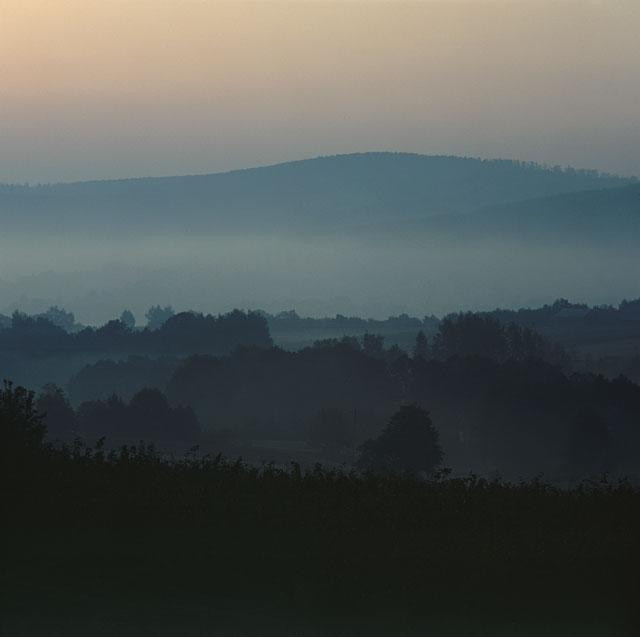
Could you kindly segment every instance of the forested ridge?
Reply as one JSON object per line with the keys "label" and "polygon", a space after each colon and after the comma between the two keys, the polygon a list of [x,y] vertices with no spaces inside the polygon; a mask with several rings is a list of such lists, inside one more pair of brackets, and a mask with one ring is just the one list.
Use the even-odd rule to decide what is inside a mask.
{"label": "forested ridge", "polygon": [[108,235],[145,232],[181,234],[206,231],[242,229],[248,231],[326,230],[330,226],[346,227],[356,224],[403,220],[445,213],[465,213],[482,207],[563,193],[611,188],[632,184],[635,180],[593,171],[507,160],[484,160],[466,157],[421,155],[404,153],[361,153],[324,157],[218,174],[35,185],[0,185],[0,218],[6,228],[16,232],[58,231],[63,227],[67,233],[83,234],[97,230]]}

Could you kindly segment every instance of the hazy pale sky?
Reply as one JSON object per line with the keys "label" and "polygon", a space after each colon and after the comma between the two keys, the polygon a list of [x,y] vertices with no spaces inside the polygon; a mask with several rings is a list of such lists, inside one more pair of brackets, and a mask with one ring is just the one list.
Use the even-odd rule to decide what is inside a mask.
{"label": "hazy pale sky", "polygon": [[326,2],[228,2],[181,0],[0,0],[0,182],[47,181],[210,172],[317,155],[369,150],[391,150],[515,158],[601,169],[626,174],[640,174],[640,0],[492,0],[426,2]]}

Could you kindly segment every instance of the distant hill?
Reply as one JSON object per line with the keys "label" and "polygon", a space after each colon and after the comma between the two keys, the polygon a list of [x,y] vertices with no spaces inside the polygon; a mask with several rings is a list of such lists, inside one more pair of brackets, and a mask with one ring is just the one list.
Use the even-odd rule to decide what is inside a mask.
{"label": "distant hill", "polygon": [[625,238],[636,243],[640,238],[640,184],[619,188],[566,194],[491,207],[472,215],[475,227],[469,226],[470,231],[476,234],[480,228],[500,228],[502,233],[534,239],[538,238],[543,239],[564,237],[579,240],[594,240],[600,242],[607,240]]}
{"label": "distant hill", "polygon": [[425,218],[415,218],[353,228],[351,233],[374,237],[418,238],[428,236],[460,240],[499,239],[519,239],[526,241],[565,242],[569,241],[606,243],[611,241],[640,245],[640,183],[621,187],[582,191],[482,207],[472,213],[441,215]]}
{"label": "distant hill", "polygon": [[[39,232],[132,234],[221,231],[265,231],[333,229],[361,224],[391,222],[435,216],[467,213],[479,208],[502,206],[512,202],[588,190],[614,188],[629,184],[632,180],[586,171],[545,167],[523,162],[393,153],[365,153],[327,157],[209,175],[84,182],[39,186],[0,186],[0,222],[5,232]],[[516,211],[526,205],[518,204]]]}

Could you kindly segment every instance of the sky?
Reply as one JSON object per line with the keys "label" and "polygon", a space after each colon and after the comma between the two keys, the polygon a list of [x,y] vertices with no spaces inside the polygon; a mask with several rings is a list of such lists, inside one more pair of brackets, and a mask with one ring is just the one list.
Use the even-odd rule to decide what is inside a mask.
{"label": "sky", "polygon": [[268,2],[172,0],[0,0],[0,182],[47,182],[157,175],[205,173],[328,154],[377,150],[514,158],[640,175],[640,1],[491,0],[424,2],[323,1]]}

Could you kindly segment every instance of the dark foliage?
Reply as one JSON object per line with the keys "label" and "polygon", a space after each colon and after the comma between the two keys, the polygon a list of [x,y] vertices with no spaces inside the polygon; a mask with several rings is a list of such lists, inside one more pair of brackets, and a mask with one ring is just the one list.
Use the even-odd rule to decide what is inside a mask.
{"label": "dark foliage", "polygon": [[443,454],[438,441],[438,433],[433,424],[428,413],[417,405],[406,405],[393,415],[378,437],[364,442],[360,448],[361,455],[358,461],[358,466],[366,471],[405,472],[417,476],[431,474],[442,461]]}
{"label": "dark foliage", "polygon": [[149,308],[145,315],[147,322],[147,327],[152,330],[158,329],[164,325],[164,323],[175,315],[174,309],[170,306],[163,307],[156,305]]}
{"label": "dark foliage", "polygon": [[[248,444],[255,439],[306,440],[328,452],[336,462],[350,461],[358,444],[379,435],[388,418],[404,403],[415,403],[428,410],[437,424],[446,464],[461,472],[473,471],[486,475],[496,473],[512,479],[543,474],[549,480],[565,482],[607,471],[636,479],[638,475],[640,386],[621,378],[611,380],[592,374],[571,374],[553,364],[534,357],[509,358],[454,356],[443,359],[412,357],[385,349],[383,358],[368,356],[357,343],[348,340],[323,342],[302,351],[243,349],[223,357],[195,356],[181,362],[137,359],[119,363],[104,362],[84,369],[71,383],[71,394],[85,400],[94,392],[103,399],[113,392],[130,397],[145,385],[164,390],[171,404],[191,405],[205,431],[228,431]],[[605,463],[582,463],[570,449],[580,435],[572,433],[576,414],[588,410],[605,422],[609,444]]]}
{"label": "dark foliage", "polygon": [[72,401],[76,405],[87,400],[106,399],[114,394],[127,401],[131,399],[134,394],[144,388],[153,388],[164,390],[173,373],[182,361],[174,357],[163,357],[155,359],[144,356],[130,356],[123,360],[101,360],[85,366],[77,373],[73,375],[67,384],[69,396]]}
{"label": "dark foliage", "polygon": [[413,358],[419,358],[426,359],[428,355],[429,349],[428,339],[427,338],[422,330],[419,330],[416,338],[415,345],[413,351]]}
{"label": "dark foliage", "polygon": [[441,359],[457,356],[475,356],[499,360],[523,360],[531,358],[549,361],[558,366],[567,368],[571,365],[569,356],[560,346],[552,344],[531,328],[525,327],[512,322],[503,325],[493,316],[469,312],[445,317],[441,322],[437,333],[433,341],[432,351],[434,356]]}
{"label": "dark foliage", "polygon": [[87,327],[76,333],[70,333],[42,316],[32,317],[17,312],[13,315],[11,328],[0,329],[0,353],[17,352],[22,355],[37,355],[70,354],[82,352],[97,352],[103,354],[152,354],[156,355],[210,353],[226,353],[240,345],[266,347],[272,344],[265,319],[260,314],[235,310],[227,314],[216,316],[186,312],[172,316],[155,328],[136,331],[132,329],[130,321],[113,320],[96,329]]}
{"label": "dark foliage", "polygon": [[[3,565],[6,596],[15,596],[23,580],[76,591],[87,585],[90,572],[110,591],[139,595],[142,588],[155,596],[172,583],[182,595],[259,599],[269,605],[322,613],[337,609],[360,614],[380,608],[427,617],[444,609],[461,613],[493,603],[495,612],[508,613],[518,608],[539,613],[560,596],[565,606],[580,608],[592,600],[601,608],[615,607],[618,621],[626,623],[632,602],[638,563],[637,537],[640,532],[640,494],[627,483],[587,485],[563,491],[535,482],[512,484],[475,478],[420,480],[392,473],[359,475],[340,471],[257,469],[219,459],[188,457],[178,462],[164,459],[145,446],[129,447],[109,454],[79,446],[42,449],[36,461],[18,466],[5,478],[0,508],[13,549]],[[33,413],[18,390],[9,390],[9,402],[18,401],[26,438],[31,436]],[[32,543],[33,529],[47,528],[48,541]]]}
{"label": "dark foliage", "polygon": [[47,430],[48,437],[54,439],[68,439],[78,436],[78,428],[77,417],[75,412],[63,390],[59,387],[53,384],[49,384],[44,387],[42,392],[38,397],[35,405],[38,412],[42,417]]}
{"label": "dark foliage", "polygon": [[129,310],[124,310],[119,318],[120,322],[124,324],[129,330],[134,330],[136,325],[136,320],[134,314]]}
{"label": "dark foliage", "polygon": [[99,400],[82,403],[78,409],[78,435],[88,440],[96,440],[106,436],[110,445],[143,441],[152,441],[158,444],[179,442],[197,444],[201,433],[199,424],[192,410],[186,406],[171,407],[162,393],[155,389],[143,389],[134,395],[128,405],[115,395],[104,401]]}
{"label": "dark foliage", "polygon": [[0,390],[0,447],[2,451],[2,461],[12,466],[22,460],[24,456],[34,453],[40,450],[46,429],[42,416],[36,409],[34,393],[22,387],[14,387],[9,381],[4,381],[3,386]]}
{"label": "dark foliage", "polygon": [[389,379],[386,361],[373,358],[343,342],[294,352],[279,350],[238,350],[230,356],[218,358],[203,356],[192,357],[176,370],[167,387],[167,396],[171,402],[191,405],[202,422],[213,428],[226,427],[243,431],[252,437],[287,438],[299,439],[322,409],[330,408],[353,414],[359,438],[371,428],[377,428],[380,417],[387,417],[386,408],[399,398],[398,389]]}

